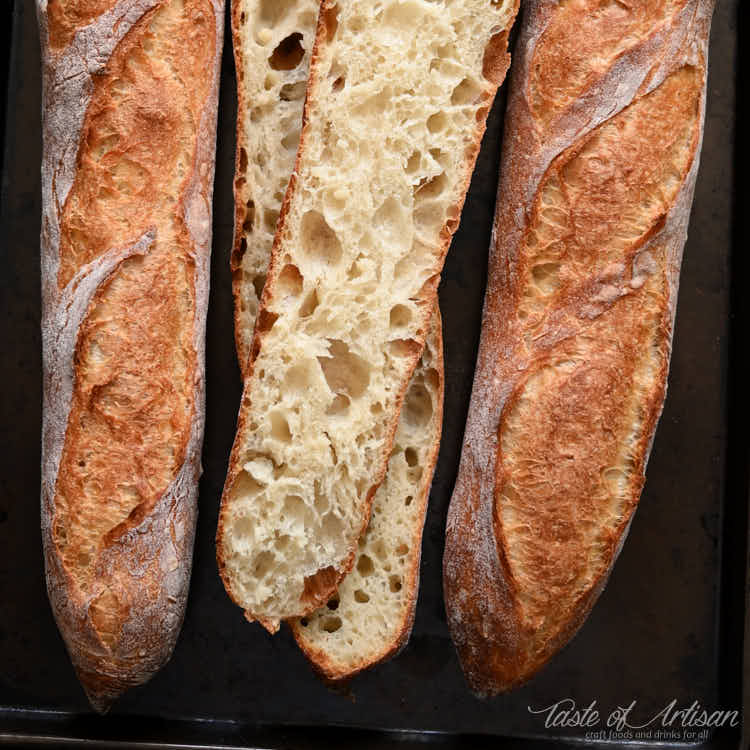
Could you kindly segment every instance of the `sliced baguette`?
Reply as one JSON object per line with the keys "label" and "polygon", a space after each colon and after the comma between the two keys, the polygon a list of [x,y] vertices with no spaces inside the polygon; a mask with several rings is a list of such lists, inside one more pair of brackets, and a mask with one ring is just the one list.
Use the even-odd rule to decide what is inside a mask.
{"label": "sliced baguette", "polygon": [[[440,319],[437,307],[427,334],[425,350],[408,389],[386,478],[375,495],[370,523],[360,543],[354,569],[341,583],[335,599],[303,620],[290,621],[296,640],[319,672],[328,680],[342,680],[392,655],[408,640],[417,600],[422,531],[430,486],[440,442],[443,393],[443,367]],[[278,21],[263,15],[264,6],[257,0],[242,0],[232,5],[232,22],[236,67],[238,74],[238,121],[235,184],[236,220],[232,261],[236,343],[241,369],[246,367],[257,307],[271,253],[276,218],[294,165],[319,0],[293,0]]]}
{"label": "sliced baguette", "polygon": [[271,255],[274,237],[282,204],[294,167],[301,129],[304,103],[320,0],[285,0],[273,9],[269,0],[234,0],[231,7],[231,21],[237,84],[237,133],[234,186],[235,210],[234,234],[231,261],[236,346],[241,372],[246,375],[254,327]]}
{"label": "sliced baguette", "polygon": [[291,619],[290,624],[296,641],[320,674],[329,681],[344,680],[373,665],[394,656],[408,641],[414,619],[418,594],[422,535],[430,488],[439,449],[443,400],[443,362],[440,313],[438,307],[430,321],[424,350],[407,390],[385,478],[375,495],[368,528],[360,539],[353,569],[345,576],[331,600],[305,618]]}
{"label": "sliced baguette", "polygon": [[528,2],[509,98],[502,166],[480,348],[459,473],[449,511],[444,566],[444,587],[449,626],[467,679],[475,693],[491,696],[528,680],[576,633],[601,592],[626,536],[644,481],[645,467],[665,395],[680,267],[698,166],[705,101],[708,32],[714,3],[708,0],[645,1],[603,4],[597,0]]}
{"label": "sliced baguette", "polygon": [[372,497],[384,476],[406,387],[423,347],[444,256],[458,220],[492,99],[507,69],[506,38],[518,4],[472,0],[445,4],[419,0],[364,2],[326,0],[321,6],[296,166],[283,205],[250,352],[238,427],[223,495],[217,537],[217,560],[227,592],[249,617],[275,632],[281,619],[304,616],[326,602],[353,564],[358,540],[367,524]]}

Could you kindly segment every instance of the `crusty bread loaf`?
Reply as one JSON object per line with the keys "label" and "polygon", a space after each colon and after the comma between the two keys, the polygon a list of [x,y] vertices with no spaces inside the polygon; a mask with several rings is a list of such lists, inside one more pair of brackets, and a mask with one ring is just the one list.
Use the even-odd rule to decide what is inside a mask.
{"label": "crusty bread loaf", "polygon": [[574,635],[598,596],[624,540],[643,485],[645,466],[665,394],[680,264],[698,165],[705,99],[708,30],[713,7],[711,0],[635,0],[631,2],[532,0],[527,3],[510,92],[481,342],[459,473],[450,508],[444,562],[444,586],[449,625],[467,678],[474,692],[485,695],[507,690],[531,677]]}
{"label": "crusty bread loaf", "polygon": [[103,712],[122,691],[146,680],[168,660],[183,620],[191,566],[204,413],[204,334],[208,286],[217,91],[224,18],[221,0],[38,1],[43,57],[42,272],[44,375],[42,486],[42,528],[48,590],[52,609],[80,679],[94,707]]}
{"label": "crusty bread loaf", "polygon": [[248,616],[274,631],[282,619],[306,615],[327,601],[353,563],[357,542],[367,523],[373,494],[383,479],[405,390],[422,349],[445,253],[458,220],[491,101],[507,67],[506,37],[515,12],[515,2],[388,0],[379,3],[325,0],[321,6],[296,166],[282,209],[253,339],[238,426],[222,501],[217,540],[217,558],[226,589]]}
{"label": "crusty bread loaf", "polygon": [[[304,620],[291,621],[295,637],[318,671],[330,680],[345,679],[393,654],[409,639],[417,598],[422,531],[442,427],[443,367],[439,310],[431,317],[424,351],[408,389],[386,478],[374,497],[370,523],[359,544],[354,570],[341,582],[336,598]],[[235,190],[236,216],[232,260],[236,342],[241,367],[245,369],[259,299],[271,253],[275,225],[292,171],[302,123],[304,93],[308,75],[319,0],[291,0],[277,19],[260,0],[240,0],[232,5],[232,28],[238,87],[238,109]]]}

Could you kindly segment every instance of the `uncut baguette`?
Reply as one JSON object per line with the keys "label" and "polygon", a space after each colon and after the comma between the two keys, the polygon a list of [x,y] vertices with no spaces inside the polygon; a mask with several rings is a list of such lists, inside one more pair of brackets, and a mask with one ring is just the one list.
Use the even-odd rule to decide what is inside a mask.
{"label": "uncut baguette", "polygon": [[366,2],[324,0],[319,17],[297,162],[282,208],[253,339],[239,419],[220,511],[217,556],[226,590],[247,616],[274,632],[282,619],[304,616],[326,602],[352,566],[357,542],[368,522],[372,496],[383,479],[405,390],[423,347],[444,256],[458,220],[491,102],[509,64],[505,46],[517,3],[473,0],[451,3],[417,0]]}
{"label": "uncut baguette", "polygon": [[536,0],[528,2],[511,84],[481,341],[458,478],[449,510],[444,568],[444,589],[449,625],[467,680],[475,693],[490,696],[528,680],[576,633],[600,593],[624,541],[643,486],[646,463],[665,396],[680,266],[699,160],[706,91],[707,43],[713,4],[710,0],[614,3]]}
{"label": "uncut baguette", "polygon": [[[437,457],[442,424],[443,368],[440,316],[437,306],[430,320],[425,349],[408,387],[386,478],[375,495],[368,529],[360,540],[353,570],[345,577],[332,601],[304,619],[290,622],[296,640],[316,669],[328,680],[343,680],[393,655],[408,641],[417,601],[422,534],[430,486]],[[236,213],[232,260],[236,344],[241,368],[246,367],[259,299],[271,253],[275,226],[294,163],[302,120],[304,98],[319,0],[291,0],[278,18],[268,16],[267,6],[257,0],[241,0],[232,6],[232,31],[238,83],[237,154],[234,186]]]}
{"label": "uncut baguette", "polygon": [[39,1],[38,12],[43,55],[42,270],[44,389],[41,512],[44,556],[50,604],[76,671],[93,707],[103,713],[125,689],[148,680],[170,657],[183,620],[191,568],[204,415],[204,334],[208,292],[216,113],[224,14],[220,0]]}

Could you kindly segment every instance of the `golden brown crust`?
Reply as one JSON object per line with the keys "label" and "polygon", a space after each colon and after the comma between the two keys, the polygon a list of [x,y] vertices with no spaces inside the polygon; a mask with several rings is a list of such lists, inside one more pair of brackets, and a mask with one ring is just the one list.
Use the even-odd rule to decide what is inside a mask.
{"label": "golden brown crust", "polygon": [[49,37],[49,42],[51,49],[58,50],[68,45],[72,39],[76,31],[90,23],[104,12],[111,9],[117,4],[117,0],[48,0],[47,9]]}
{"label": "golden brown crust", "polygon": [[211,0],[122,1],[106,5],[55,2],[38,4],[44,56],[44,119],[42,264],[45,397],[43,436],[42,521],[47,581],[52,608],[78,674],[94,707],[103,712],[123,690],[147,680],[170,657],[184,614],[192,555],[203,421],[203,367],[217,91],[223,20],[222,3]]}
{"label": "golden brown crust", "polygon": [[[707,38],[713,3],[709,0],[604,5],[587,0],[560,4],[539,0],[529,5],[519,47],[522,51],[512,83],[480,349],[459,474],[449,513],[444,568],[445,600],[451,632],[470,686],[480,696],[505,691],[529,679],[574,635],[600,593],[625,537],[643,485],[645,467],[665,393],[679,270],[698,162],[705,96]],[[581,55],[580,29],[591,43]]]}
{"label": "golden brown crust", "polygon": [[[190,156],[184,153],[181,144],[193,141],[211,83],[209,64],[216,54],[214,36],[204,33],[206,7],[196,4],[182,29],[175,29],[176,24],[162,24],[179,35],[166,39],[160,38],[161,24],[149,30],[148,22],[154,11],[143,17],[117,46],[103,70],[93,77],[93,90],[86,114],[80,141],[86,146],[78,151],[75,180],[64,205],[61,220],[59,287],[64,288],[78,270],[114,246],[121,246],[138,238],[150,227],[164,221],[187,188],[191,175],[191,162],[182,164],[183,177],[175,179],[175,165]],[[179,70],[171,70],[169,61],[177,57],[181,55]],[[181,76],[195,81],[195,87],[185,88]]]}
{"label": "golden brown crust", "polygon": [[[534,117],[543,125],[548,125],[555,115],[568,108],[576,99],[585,98],[586,90],[624,56],[643,38],[658,33],[659,28],[669,24],[688,6],[688,0],[635,0],[625,5],[592,4],[586,0],[575,0],[563,4],[558,11],[550,16],[536,45],[530,64],[528,80],[529,104]],[[571,29],[586,27],[587,44],[571,44]]]}
{"label": "golden brown crust", "polygon": [[[487,104],[477,110],[475,136],[465,155],[465,175],[460,199],[448,212],[449,218],[440,231],[441,246],[435,253],[434,273],[426,281],[414,300],[418,305],[421,336],[403,359],[406,364],[404,375],[396,390],[395,407],[385,428],[386,434],[381,453],[373,462],[372,484],[367,491],[361,527],[356,538],[363,534],[369,521],[371,501],[386,472],[388,459],[407,387],[424,345],[424,338],[432,311],[437,305],[437,290],[444,259],[457,226],[485,129],[488,112],[507,65],[507,58],[498,52],[498,45],[506,39],[502,34],[496,34],[490,43],[484,67],[491,75],[492,91],[480,94]],[[241,470],[241,436],[246,428],[250,408],[248,383],[252,379],[254,363],[263,344],[264,335],[274,323],[276,317],[270,312],[275,280],[280,271],[285,222],[296,186],[300,160],[305,151],[308,120],[312,104],[309,95],[305,103],[299,147],[294,169],[279,215],[266,282],[261,299],[247,366],[244,375],[245,383],[235,439],[230,457],[217,530],[217,559],[220,575],[230,598],[239,604],[233,594],[225,571],[226,563],[222,549],[226,506]],[[321,48],[332,38],[337,26],[337,0],[322,0],[315,40],[312,52],[308,92],[315,86],[316,77],[325,75],[318,64]],[[318,587],[315,597],[308,597],[303,611],[294,614],[302,617],[326,602],[336,590],[338,584],[351,569],[355,558],[356,540],[349,555],[336,570],[336,576],[329,577],[330,585]],[[278,629],[276,623],[269,623],[260,613],[246,612],[247,619],[260,621],[271,633]],[[515,1],[508,22],[510,28],[517,14],[519,0]]]}

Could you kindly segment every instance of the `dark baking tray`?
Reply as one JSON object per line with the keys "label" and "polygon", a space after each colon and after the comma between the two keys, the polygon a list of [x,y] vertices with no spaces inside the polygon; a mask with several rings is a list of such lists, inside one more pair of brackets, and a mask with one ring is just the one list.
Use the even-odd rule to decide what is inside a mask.
{"label": "dark baking tray", "polygon": [[[425,532],[420,597],[412,639],[402,655],[334,693],[319,682],[285,631],[273,638],[247,623],[225,595],[217,575],[213,541],[219,500],[241,388],[233,350],[228,259],[232,226],[231,183],[233,157],[234,79],[230,46],[225,47],[217,161],[211,303],[208,324],[207,418],[194,570],[186,620],[172,660],[151,682],[125,695],[106,718],[92,716],[55,627],[45,593],[39,527],[39,449],[41,382],[39,319],[40,126],[38,40],[33,0],[17,0],[13,11],[0,225],[0,730],[0,743],[111,746],[116,742],[152,746],[353,747],[376,748],[431,743],[446,747],[551,747],[588,743],[584,728],[552,729],[530,711],[569,697],[586,706],[594,699],[603,715],[636,699],[633,718],[644,722],[671,701],[737,711],[742,708],[747,556],[747,374],[745,358],[747,268],[746,189],[735,165],[743,141],[734,137],[749,121],[735,119],[738,71],[740,1],[720,0],[713,26],[705,143],[683,272],[668,398],[655,443],[641,504],[609,584],[577,638],[527,687],[483,703],[467,692],[446,627],[441,592],[441,561],[446,510],[455,478],[478,338],[488,242],[497,178],[503,99],[494,108],[460,228],[447,262],[440,294],[445,326],[446,398],[444,435]],[[715,732],[697,744],[715,747],[739,747],[740,728]]]}

